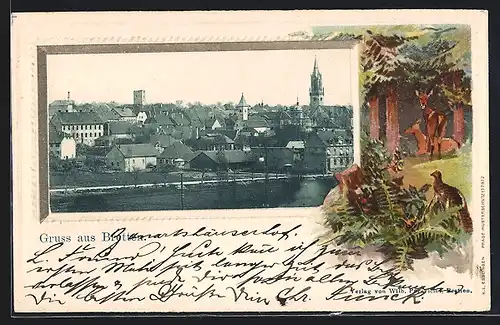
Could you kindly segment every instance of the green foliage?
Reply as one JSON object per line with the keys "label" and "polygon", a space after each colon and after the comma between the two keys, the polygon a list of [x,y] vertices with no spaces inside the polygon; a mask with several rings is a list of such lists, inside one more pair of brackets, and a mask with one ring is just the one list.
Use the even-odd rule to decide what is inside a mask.
{"label": "green foliage", "polygon": [[361,190],[356,193],[346,190],[340,198],[325,209],[325,224],[330,232],[329,236],[336,244],[352,246],[361,248],[369,246],[374,246],[393,260],[396,266],[402,269],[412,269],[414,259],[425,258],[429,252],[435,251],[441,254],[465,242],[468,238],[460,226],[457,213],[461,207],[454,207],[444,210],[440,209],[427,199],[426,194],[431,186],[427,184],[419,188],[411,185],[403,187],[401,178],[395,178],[386,170],[391,159],[381,141],[363,139],[364,145],[361,160],[364,178]]}

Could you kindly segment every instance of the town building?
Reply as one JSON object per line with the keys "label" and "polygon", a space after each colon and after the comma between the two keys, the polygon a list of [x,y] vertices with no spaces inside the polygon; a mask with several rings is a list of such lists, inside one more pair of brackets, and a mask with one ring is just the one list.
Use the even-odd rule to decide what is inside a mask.
{"label": "town building", "polygon": [[143,170],[157,165],[157,160],[158,152],[152,144],[147,143],[145,144],[130,144],[116,145],[106,154],[106,165],[111,168],[126,172],[131,172]]}
{"label": "town building", "polygon": [[56,100],[49,104],[48,110],[49,112],[49,119],[53,117],[56,113],[65,112],[74,112],[75,106],[75,102],[70,97],[70,92],[68,92],[67,98],[63,100]]}
{"label": "town building", "polygon": [[194,138],[187,140],[187,144],[188,144],[195,150],[215,151],[224,150],[234,150],[234,140],[223,134],[217,133],[208,133],[198,137],[199,138]]}
{"label": "town building", "polygon": [[116,112],[118,116],[118,120],[124,122],[137,122],[137,116],[133,111],[131,108],[122,106],[120,107],[116,107],[112,109]]}
{"label": "town building", "polygon": [[292,140],[287,143],[286,148],[292,150],[294,159],[292,159],[296,162],[302,161],[304,156],[305,147],[304,145],[304,141],[302,141]]}
{"label": "town building", "polygon": [[96,113],[86,112],[59,112],[51,118],[50,123],[55,127],[58,132],[62,132],[70,135],[74,138],[76,142],[90,146],[93,146],[96,139],[104,135],[104,123]]}
{"label": "town building", "polygon": [[259,163],[258,169],[265,170],[272,172],[286,173],[289,170],[294,166],[294,153],[292,149],[284,147],[252,147],[251,151],[258,159]]}
{"label": "town building", "polygon": [[136,131],[136,130],[140,129],[133,124],[129,122],[123,121],[112,121],[107,123],[106,122],[107,135],[111,136],[116,139],[134,139],[137,132]]}
{"label": "town building", "polygon": [[151,135],[150,142],[157,150],[160,154],[164,151],[165,148],[169,147],[176,142],[180,141],[167,134],[157,134],[152,136]]}
{"label": "town building", "polygon": [[179,168],[185,167],[186,162],[190,161],[194,156],[193,152],[190,148],[180,141],[176,141],[169,146],[164,149],[158,158],[158,166],[173,166]]}
{"label": "town building", "polygon": [[146,97],[145,90],[134,90],[133,95],[133,104],[138,106],[142,106],[146,104]]}
{"label": "town building", "polygon": [[249,113],[250,107],[246,101],[246,100],[243,93],[242,92],[239,102],[236,106],[236,110],[240,115],[242,120],[244,121],[248,120]]}
{"label": "town building", "polygon": [[347,137],[344,138],[342,135],[332,131],[317,131],[309,135],[304,145],[304,167],[307,171],[315,173],[328,173],[340,171],[350,166],[353,161],[353,148],[352,139]]}
{"label": "town building", "polygon": [[315,57],[313,71],[310,77],[310,87],[309,91],[310,99],[310,104],[309,102],[310,107],[317,107],[323,105],[324,93],[324,89],[322,81],[322,75],[319,70],[316,58]]}
{"label": "town building", "polygon": [[222,151],[195,151],[193,156],[188,163],[189,168],[197,170],[209,170],[213,171],[222,170],[235,170],[249,168],[255,164],[257,160],[255,156],[251,152],[247,152],[240,150],[224,150]]}
{"label": "town building", "polygon": [[50,126],[49,131],[49,152],[55,157],[63,160],[72,159],[76,157],[76,142],[73,137],[67,134],[61,132],[57,132],[53,126]]}

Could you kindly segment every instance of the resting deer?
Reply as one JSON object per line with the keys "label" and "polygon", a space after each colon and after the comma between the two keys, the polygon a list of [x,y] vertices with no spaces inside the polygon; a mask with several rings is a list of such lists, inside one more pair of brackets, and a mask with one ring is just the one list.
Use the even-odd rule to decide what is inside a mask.
{"label": "resting deer", "polygon": [[434,109],[428,106],[428,101],[433,92],[432,90],[428,93],[423,93],[416,90],[416,94],[419,99],[419,101],[423,114],[424,122],[426,126],[426,134],[427,138],[426,145],[426,150],[430,155],[430,159],[431,161],[433,156],[434,148],[437,144],[437,149],[438,159],[442,158],[441,157],[441,150],[442,142],[446,129],[447,122],[447,118],[445,114]]}
{"label": "resting deer", "polygon": [[[415,154],[419,156],[423,155],[429,152],[427,150],[428,137],[421,131],[420,126],[421,120],[422,119],[418,118],[415,123],[405,130],[404,129],[404,134],[410,135],[414,135],[417,142],[418,151]],[[455,151],[459,149],[461,145],[457,141],[452,138],[441,138],[441,149],[442,153],[447,153]],[[434,139],[434,143],[433,148],[435,154],[438,149],[437,140],[438,139]]]}

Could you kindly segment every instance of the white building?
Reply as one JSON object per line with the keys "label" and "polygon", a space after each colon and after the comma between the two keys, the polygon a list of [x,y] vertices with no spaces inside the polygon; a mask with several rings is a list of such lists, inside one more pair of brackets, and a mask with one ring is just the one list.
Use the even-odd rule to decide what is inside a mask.
{"label": "white building", "polygon": [[81,143],[89,146],[93,146],[96,139],[104,135],[104,123],[96,113],[90,112],[59,112],[53,116],[50,122],[51,125],[54,126],[56,131],[59,132],[70,135],[75,139],[76,143]]}
{"label": "white building", "polygon": [[76,142],[73,137],[66,135],[59,134],[50,132],[49,135],[49,149],[52,155],[58,158],[63,160],[72,159],[76,157]]}
{"label": "white building", "polygon": [[148,116],[147,112],[143,111],[140,111],[137,115],[136,119],[137,123],[144,124],[148,117]]}
{"label": "white building", "polygon": [[116,145],[110,150],[106,156],[106,164],[110,167],[126,172],[131,172],[143,170],[157,165],[157,160],[158,152],[152,144],[148,143],[144,144],[136,144]]}

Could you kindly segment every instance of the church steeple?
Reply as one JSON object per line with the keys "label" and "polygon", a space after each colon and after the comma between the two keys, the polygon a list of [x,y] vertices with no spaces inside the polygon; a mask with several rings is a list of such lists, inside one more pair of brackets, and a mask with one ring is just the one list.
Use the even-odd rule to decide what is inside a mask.
{"label": "church steeple", "polygon": [[240,100],[236,107],[242,114],[242,118],[244,121],[248,120],[248,117],[250,105],[248,105],[244,97],[244,95],[242,92]]}
{"label": "church steeple", "polygon": [[323,105],[324,89],[322,82],[322,75],[319,70],[317,60],[315,56],[314,63],[313,71],[311,74],[311,83],[309,92],[310,98],[310,107],[317,107]]}

